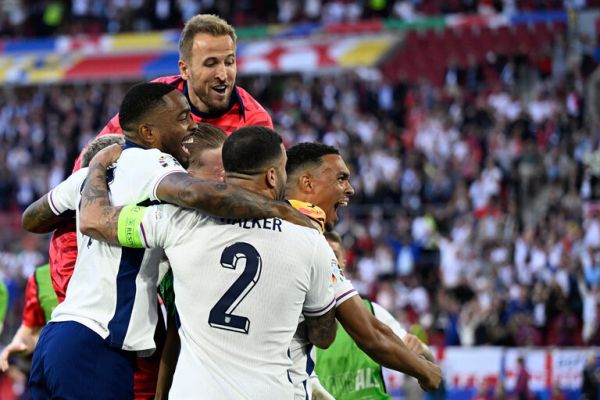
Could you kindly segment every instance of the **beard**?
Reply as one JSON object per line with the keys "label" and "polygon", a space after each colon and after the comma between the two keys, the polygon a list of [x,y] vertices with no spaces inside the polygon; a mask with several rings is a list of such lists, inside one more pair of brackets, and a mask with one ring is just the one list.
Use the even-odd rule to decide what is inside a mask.
{"label": "beard", "polygon": [[281,201],[285,199],[286,180],[284,179],[283,174],[277,173],[277,178],[276,196],[276,200]]}
{"label": "beard", "polygon": [[189,156],[185,153],[181,147],[181,143],[179,148],[173,145],[172,141],[164,141],[163,139],[162,147],[165,153],[169,154],[175,158],[185,170],[189,167]]}
{"label": "beard", "polygon": [[195,91],[196,96],[197,96],[206,108],[208,114],[218,114],[227,111],[231,102],[231,98],[233,89],[228,89],[223,100],[218,100],[211,98],[211,89],[207,92]]}

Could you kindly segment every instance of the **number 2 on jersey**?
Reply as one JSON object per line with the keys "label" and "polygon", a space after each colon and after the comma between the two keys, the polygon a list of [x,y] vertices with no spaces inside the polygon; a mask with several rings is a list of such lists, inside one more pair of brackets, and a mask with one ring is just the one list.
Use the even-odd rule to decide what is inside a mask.
{"label": "number 2 on jersey", "polygon": [[209,316],[209,325],[214,328],[228,330],[247,334],[249,330],[250,321],[247,317],[232,314],[237,307],[253,288],[259,280],[262,267],[262,260],[257,250],[250,244],[243,242],[237,242],[225,248],[221,256],[220,262],[222,267],[234,270],[237,269],[241,260],[245,258],[245,266],[244,271],[220,299],[211,310]]}

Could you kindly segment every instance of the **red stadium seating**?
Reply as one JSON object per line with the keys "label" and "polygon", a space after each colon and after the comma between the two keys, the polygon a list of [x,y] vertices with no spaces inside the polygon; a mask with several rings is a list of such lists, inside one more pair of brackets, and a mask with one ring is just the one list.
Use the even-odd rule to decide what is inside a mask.
{"label": "red stadium seating", "polygon": [[523,53],[535,55],[553,43],[556,33],[566,29],[566,25],[561,22],[551,24],[541,23],[531,25],[527,24],[522,24],[514,26],[502,26],[496,29],[485,27],[472,27],[448,28],[441,30],[432,29],[418,32],[412,31],[406,34],[403,45],[382,67],[385,75],[392,79],[398,76],[398,71],[404,72],[409,79],[425,78],[437,85],[443,85],[444,71],[450,60],[454,59],[460,67],[466,67],[471,56],[482,66],[483,76],[486,82],[494,83],[498,81],[498,73],[495,68],[487,64],[487,55],[491,52],[496,54],[508,56]]}

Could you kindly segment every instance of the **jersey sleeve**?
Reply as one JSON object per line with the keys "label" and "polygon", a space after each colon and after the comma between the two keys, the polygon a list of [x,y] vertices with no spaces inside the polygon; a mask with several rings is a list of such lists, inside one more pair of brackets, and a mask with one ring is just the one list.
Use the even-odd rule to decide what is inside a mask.
{"label": "jersey sleeve", "polygon": [[77,209],[77,201],[79,193],[87,175],[87,168],[83,168],[74,173],[49,192],[48,197],[49,206],[55,215],[59,215],[66,211]]}
{"label": "jersey sleeve", "polygon": [[376,303],[372,302],[374,316],[380,321],[388,326],[396,335],[402,339],[407,335],[407,330],[403,329],[399,322],[386,310],[382,307]]}
{"label": "jersey sleeve", "polygon": [[151,201],[160,201],[157,196],[157,190],[160,183],[166,176],[175,173],[187,173],[187,172],[174,157],[168,154],[157,151],[156,154],[152,154],[152,158],[148,157],[146,159],[143,171],[149,178],[148,195]]}
{"label": "jersey sleeve", "polygon": [[154,248],[158,247],[163,248],[168,246],[180,236],[172,228],[173,223],[172,218],[179,208],[175,206],[167,204],[163,204],[146,207],[143,216],[137,225],[137,231],[140,236],[141,247],[150,248]]}
{"label": "jersey sleeve", "polygon": [[331,264],[331,274],[332,282],[336,300],[336,307],[338,307],[342,304],[347,300],[358,294],[351,281],[344,276],[343,272],[337,263],[335,265]]}
{"label": "jersey sleeve", "polygon": [[268,127],[268,128],[273,129],[273,123],[271,118],[269,114],[265,110],[261,108],[260,111],[251,113],[246,119],[246,126],[250,126],[252,125]]}
{"label": "jersey sleeve", "polygon": [[333,264],[338,265],[334,254],[323,236],[319,235],[313,256],[310,281],[310,287],[307,293],[303,309],[303,314],[307,317],[316,317],[326,314],[335,304],[335,299],[331,277],[330,278]]}
{"label": "jersey sleeve", "polygon": [[45,316],[38,299],[38,289],[34,274],[31,274],[27,282],[25,290],[25,303],[22,316],[22,324],[30,328],[42,327],[46,324]]}

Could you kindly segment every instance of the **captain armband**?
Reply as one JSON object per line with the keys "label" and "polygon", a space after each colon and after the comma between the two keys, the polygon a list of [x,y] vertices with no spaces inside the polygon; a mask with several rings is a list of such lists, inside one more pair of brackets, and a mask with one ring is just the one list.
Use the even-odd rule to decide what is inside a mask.
{"label": "captain armband", "polygon": [[139,226],[146,210],[146,207],[127,205],[121,211],[118,220],[118,240],[121,246],[132,248],[145,248],[144,243],[141,236]]}

